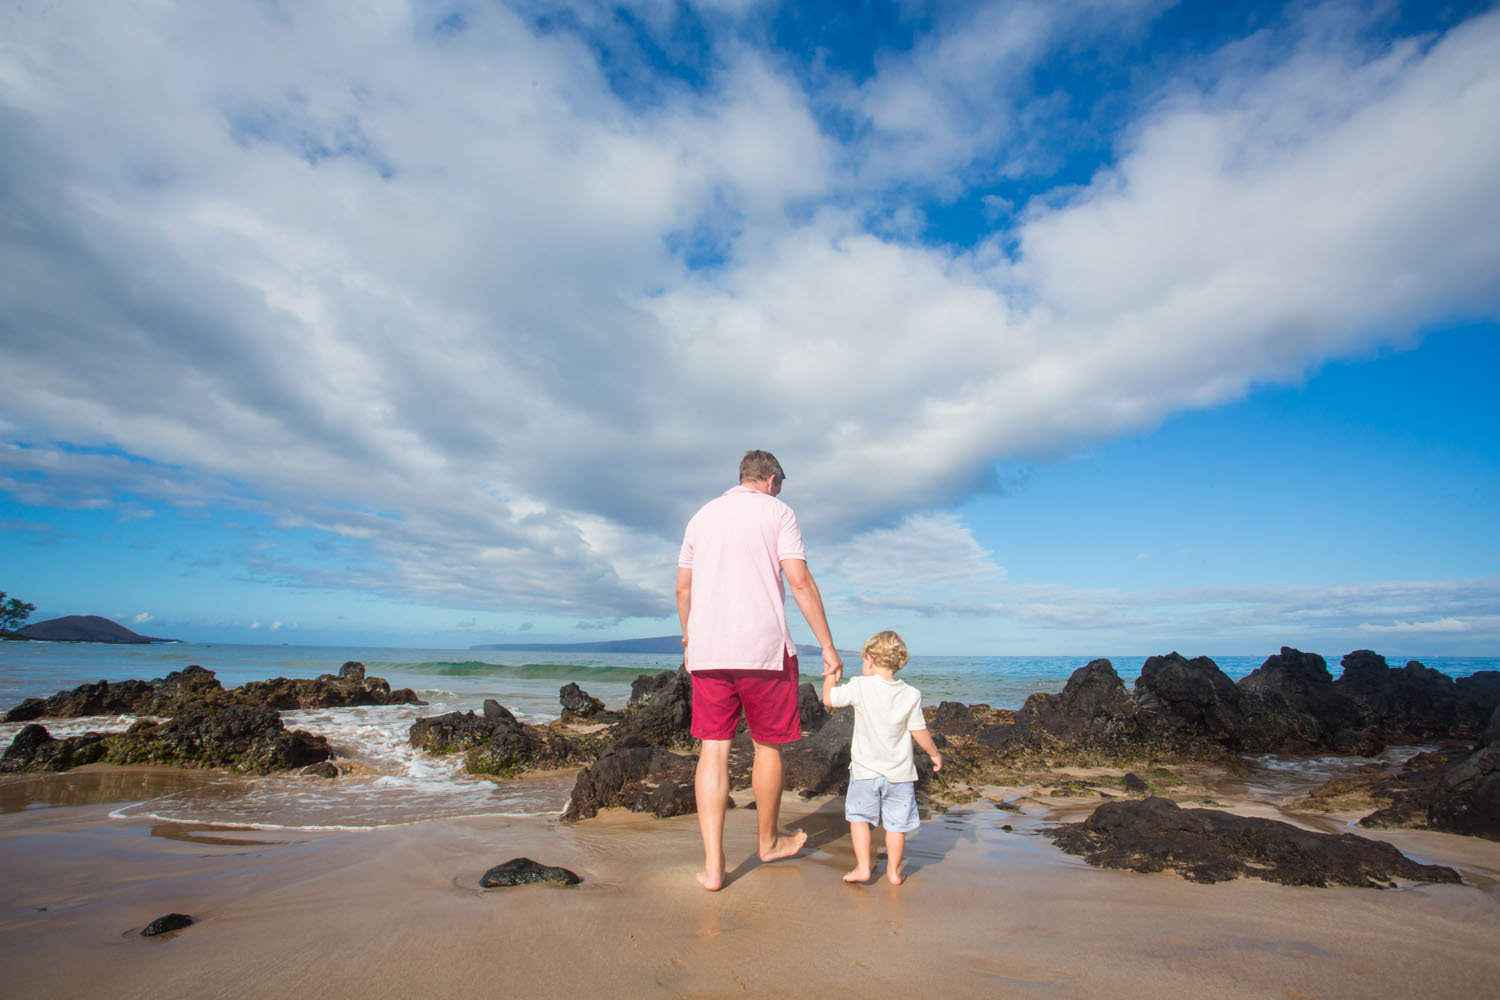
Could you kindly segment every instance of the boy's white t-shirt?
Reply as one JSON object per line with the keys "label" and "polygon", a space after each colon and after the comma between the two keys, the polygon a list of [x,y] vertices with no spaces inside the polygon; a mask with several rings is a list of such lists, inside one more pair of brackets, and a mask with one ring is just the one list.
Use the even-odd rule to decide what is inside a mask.
{"label": "boy's white t-shirt", "polygon": [[892,782],[916,781],[917,777],[909,731],[927,729],[922,713],[920,691],[900,680],[889,681],[878,675],[861,675],[833,688],[828,699],[834,707],[855,706],[855,721],[851,746],[851,777],[857,779],[883,777]]}

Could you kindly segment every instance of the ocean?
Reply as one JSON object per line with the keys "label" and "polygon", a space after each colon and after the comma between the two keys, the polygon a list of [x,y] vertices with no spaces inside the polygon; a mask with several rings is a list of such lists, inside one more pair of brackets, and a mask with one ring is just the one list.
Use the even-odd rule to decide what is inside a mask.
{"label": "ocean", "polygon": [[[0,642],[0,711],[28,697],[43,697],[97,680],[153,679],[194,664],[213,670],[225,688],[273,677],[309,677],[336,672],[345,661],[363,662],[369,675],[386,679],[393,688],[411,687],[428,704],[282,712],[287,726],[326,736],[351,772],[333,781],[296,775],[247,778],[209,773],[175,782],[139,779],[138,788],[122,788],[121,797],[139,798],[116,809],[115,816],[259,828],[368,829],[454,816],[555,814],[565,807],[573,782],[572,773],[499,782],[464,775],[461,758],[434,758],[409,747],[406,733],[415,719],[455,711],[479,710],[486,698],[495,698],[525,722],[544,723],[559,716],[558,688],[573,681],[611,708],[623,707],[639,674],[677,668],[679,660],[658,654],[169,643],[144,645]],[[915,656],[903,674],[931,706],[945,700],[1017,709],[1031,693],[1060,691],[1071,674],[1095,656],[990,657]],[[1400,657],[1386,655],[1393,667],[1414,659],[1454,677],[1500,668],[1500,658]],[[123,730],[135,720],[128,717],[44,721],[53,736]],[[1266,656],[1212,657],[1233,680],[1248,675]],[[1108,657],[1128,687],[1138,675],[1145,657]],[[7,746],[22,726],[0,723],[0,746]],[[1341,654],[1323,654],[1336,678]],[[49,804],[30,796],[27,808]]]}

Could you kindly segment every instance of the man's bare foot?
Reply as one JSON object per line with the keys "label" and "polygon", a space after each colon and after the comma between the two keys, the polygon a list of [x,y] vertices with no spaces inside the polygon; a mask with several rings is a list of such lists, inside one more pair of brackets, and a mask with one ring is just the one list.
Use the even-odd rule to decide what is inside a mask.
{"label": "man's bare foot", "polygon": [[887,873],[888,880],[892,886],[898,886],[902,884],[905,878],[902,873],[895,869],[890,869]]}
{"label": "man's bare foot", "polygon": [[695,876],[697,880],[703,888],[709,891],[717,891],[723,887],[725,876],[725,864],[722,856],[718,865],[709,867]]}
{"label": "man's bare foot", "polygon": [[807,839],[807,835],[802,829],[797,829],[788,834],[778,835],[770,848],[762,847],[759,851],[759,857],[762,862],[769,862],[789,857],[797,853],[804,845]]}
{"label": "man's bare foot", "polygon": [[867,868],[857,868],[847,873],[842,877],[844,881],[850,883],[865,883],[869,881],[872,876],[871,870]]}

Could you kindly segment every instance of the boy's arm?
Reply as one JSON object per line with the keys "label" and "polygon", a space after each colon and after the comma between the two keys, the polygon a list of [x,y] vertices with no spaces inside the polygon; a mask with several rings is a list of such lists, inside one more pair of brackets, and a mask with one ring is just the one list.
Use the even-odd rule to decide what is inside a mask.
{"label": "boy's arm", "polygon": [[928,754],[932,761],[934,772],[941,771],[943,759],[927,729],[911,730],[912,739]]}
{"label": "boy's arm", "polygon": [[834,687],[839,678],[838,675],[832,673],[823,675],[823,681],[821,699],[824,706],[831,709],[837,707],[832,704],[831,698]]}

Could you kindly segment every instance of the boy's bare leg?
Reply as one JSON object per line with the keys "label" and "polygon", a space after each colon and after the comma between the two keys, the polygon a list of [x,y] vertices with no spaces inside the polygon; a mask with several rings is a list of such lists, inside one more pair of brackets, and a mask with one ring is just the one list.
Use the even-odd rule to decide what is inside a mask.
{"label": "boy's bare leg", "polygon": [[758,854],[761,861],[768,862],[795,855],[805,843],[807,836],[800,828],[786,835],[779,832],[779,810],[782,792],[783,770],[780,746],[755,742],[752,775],[752,787],[756,801],[758,832]]}
{"label": "boy's bare leg", "polygon": [[723,886],[725,871],[725,859],[723,849],[723,834],[729,794],[728,759],[730,740],[703,740],[701,744],[699,759],[695,775],[695,794],[699,823],[705,851],[705,867],[696,877],[700,884],[709,891],[716,891]]}
{"label": "boy's bare leg", "polygon": [[887,857],[887,876],[891,885],[900,885],[904,880],[904,876],[901,872],[901,867],[904,851],[905,833],[894,833],[887,831],[885,840]]}
{"label": "boy's bare leg", "polygon": [[870,824],[865,822],[851,822],[850,829],[856,862],[856,867],[843,877],[845,882],[868,882],[873,872],[871,855],[872,837]]}

